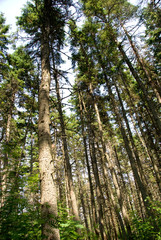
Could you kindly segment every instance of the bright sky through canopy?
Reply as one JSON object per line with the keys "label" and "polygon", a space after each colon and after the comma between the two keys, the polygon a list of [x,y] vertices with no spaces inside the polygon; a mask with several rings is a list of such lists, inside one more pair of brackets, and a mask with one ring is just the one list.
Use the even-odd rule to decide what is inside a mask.
{"label": "bright sky through canopy", "polygon": [[23,7],[25,3],[26,5],[27,0],[0,0],[0,12],[2,12],[3,13],[5,18],[6,18],[6,24],[12,25],[11,26],[11,31],[15,31],[16,29],[16,18],[14,17],[22,15],[21,14],[21,10]]}
{"label": "bright sky through canopy", "polygon": [[[21,10],[23,7],[27,2],[27,0],[0,0],[0,12],[4,13],[4,17],[6,18],[6,24],[7,24],[11,25],[11,31],[15,31],[16,29],[16,18],[14,17],[22,15],[21,14]],[[137,4],[138,2],[138,0],[131,0],[129,1],[133,4]]]}

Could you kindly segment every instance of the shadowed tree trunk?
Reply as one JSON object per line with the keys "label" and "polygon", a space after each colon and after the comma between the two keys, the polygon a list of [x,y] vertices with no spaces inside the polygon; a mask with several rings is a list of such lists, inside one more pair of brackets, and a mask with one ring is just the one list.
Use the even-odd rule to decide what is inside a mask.
{"label": "shadowed tree trunk", "polygon": [[[70,207],[72,208],[72,215],[73,215],[75,220],[78,221],[79,221],[79,215],[78,206],[74,189],[72,175],[72,171],[70,162],[69,158],[67,142],[66,135],[64,119],[63,115],[62,106],[60,95],[60,92],[58,78],[57,73],[55,68],[54,71],[55,69],[54,76],[54,77],[56,85],[56,89],[57,99],[58,109],[60,121],[62,138],[63,146],[64,157],[65,163],[65,173],[67,181],[67,187],[69,198]],[[53,63],[54,65],[54,62]]]}
{"label": "shadowed tree trunk", "polygon": [[10,88],[11,86],[10,92],[11,90],[11,97],[9,99],[8,113],[7,118],[6,130],[5,139],[5,145],[6,149],[4,155],[3,165],[2,178],[2,190],[1,207],[2,207],[4,203],[7,196],[7,187],[9,180],[9,171],[11,171],[11,168],[10,170],[8,169],[9,161],[8,156],[9,158],[9,144],[10,140],[11,124],[13,111],[14,107],[15,97],[17,89],[17,83],[13,80],[15,79],[11,79]]}
{"label": "shadowed tree trunk", "polygon": [[99,131],[100,139],[103,150],[103,156],[108,164],[111,174],[116,191],[116,193],[118,197],[118,199],[122,213],[127,229],[128,233],[128,235],[131,235],[131,231],[129,223],[129,218],[127,210],[125,207],[125,204],[123,202],[123,198],[118,181],[118,179],[113,165],[112,161],[109,157],[106,150],[105,139],[104,141],[103,132],[102,123],[100,117],[99,111],[93,95],[93,90],[91,82],[89,85],[91,97],[92,97],[94,107],[96,114]]}
{"label": "shadowed tree trunk", "polygon": [[[115,115],[116,113],[117,121],[119,125],[123,140],[124,140],[125,148],[127,152],[127,153],[130,163],[133,172],[134,178],[135,180],[142,197],[143,201],[147,214],[148,215],[150,215],[149,208],[149,204],[147,200],[146,199],[148,196],[147,192],[147,188],[146,187],[142,181],[140,175],[139,177],[138,169],[135,162],[131,148],[129,144],[129,141],[124,127],[123,124],[121,117],[119,114],[113,94],[109,83],[108,80],[106,81],[109,92],[111,99],[111,103],[113,104],[113,108]],[[106,80],[107,78],[105,74]]]}
{"label": "shadowed tree trunk", "polygon": [[95,205],[95,201],[94,198],[95,198],[93,189],[93,185],[91,175],[91,170],[89,162],[88,152],[87,147],[87,142],[85,130],[85,127],[83,115],[83,107],[87,115],[87,112],[84,101],[83,100],[82,95],[79,91],[79,97],[78,95],[79,101],[80,116],[81,120],[81,127],[83,138],[84,149],[85,153],[86,165],[87,165],[88,177],[90,188],[90,192],[92,213],[92,223],[93,227],[95,225],[96,227],[97,220],[98,218]]}
{"label": "shadowed tree trunk", "polygon": [[142,95],[142,99],[144,103],[145,108],[146,108],[156,130],[156,134],[158,137],[159,140],[160,138],[160,134],[159,134],[161,130],[161,125],[160,120],[157,113],[156,114],[155,106],[154,102],[150,99],[149,98],[148,94],[138,74],[132,65],[132,64],[122,46],[120,43],[118,43],[115,41],[120,52],[121,53],[124,60],[128,66],[133,76],[136,80],[143,93]]}
{"label": "shadowed tree trunk", "polygon": [[[130,104],[132,109],[135,113],[136,119],[138,123],[141,134],[141,136],[139,133],[136,128],[136,130],[140,140],[146,151],[152,164],[154,173],[156,178],[159,190],[161,191],[160,172],[159,170],[160,166],[160,158],[158,154],[159,150],[159,146],[157,149],[157,147],[154,143],[150,133],[149,133],[150,131],[148,127],[148,125],[146,125],[146,134],[144,131],[142,126],[141,121],[143,121],[144,117],[142,113],[143,112],[140,112],[141,116],[141,120],[138,112],[138,111],[135,105],[134,104],[134,100],[129,90],[124,78],[123,73],[121,73],[121,78],[126,90],[126,92],[129,98]],[[130,110],[130,114],[133,121],[134,122],[131,111]],[[135,124],[134,125],[135,127]]]}
{"label": "shadowed tree trunk", "polygon": [[149,71],[147,66],[146,65],[145,61],[141,55],[139,53],[133,41],[131,36],[129,34],[125,27],[124,27],[122,23],[121,24],[122,28],[123,28],[126,35],[128,39],[132,49],[133,49],[134,53],[139,64],[142,69],[143,70],[148,81],[148,84],[150,84],[154,90],[155,93],[159,103],[161,103],[161,89],[159,85],[157,80],[153,80],[152,75]]}

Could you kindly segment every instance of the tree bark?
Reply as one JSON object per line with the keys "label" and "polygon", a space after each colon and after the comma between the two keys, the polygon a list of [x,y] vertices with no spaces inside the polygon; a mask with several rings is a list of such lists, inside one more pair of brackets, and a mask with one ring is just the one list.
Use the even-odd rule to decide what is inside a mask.
{"label": "tree bark", "polygon": [[11,79],[10,85],[11,97],[9,98],[9,102],[7,118],[6,130],[5,137],[5,145],[6,149],[4,154],[3,163],[2,180],[2,191],[1,204],[1,208],[4,204],[5,200],[7,196],[7,188],[9,180],[9,170],[10,172],[9,165],[9,158],[8,160],[9,154],[9,145],[10,139],[11,125],[13,110],[14,109],[15,97],[17,90],[18,85],[17,84],[14,79]]}
{"label": "tree bark", "polygon": [[75,220],[77,221],[81,220],[79,218],[79,213],[78,206],[74,189],[72,175],[72,171],[70,162],[69,158],[67,142],[65,127],[64,119],[62,109],[62,105],[60,95],[59,85],[57,73],[55,68],[54,80],[55,78],[56,88],[57,100],[59,116],[60,120],[61,130],[63,146],[65,165],[65,171],[67,182],[67,188],[69,192],[69,202],[72,209],[72,215],[73,215]]}
{"label": "tree bark", "polygon": [[92,223],[93,227],[96,226],[97,220],[98,218],[95,205],[95,200],[94,200],[95,198],[93,188],[93,186],[91,174],[91,169],[89,161],[88,153],[87,148],[87,141],[85,131],[84,121],[83,114],[83,105],[84,107],[85,112],[86,110],[86,115],[87,113],[86,108],[84,102],[82,98],[81,94],[80,92],[78,97],[79,99],[80,119],[81,117],[81,128],[83,137],[83,141],[85,154],[86,164],[88,173],[88,177],[90,188],[91,201],[92,215]]}
{"label": "tree bark", "polygon": [[134,100],[122,75],[121,73],[121,78],[123,83],[125,87],[126,92],[129,97],[130,105],[132,109],[130,112],[131,117],[133,122],[134,122],[133,117],[131,111],[133,110],[135,113],[136,119],[138,123],[141,134],[141,136],[137,130],[137,127],[135,127],[135,123],[133,123],[139,138],[148,155],[151,162],[156,179],[159,190],[161,191],[161,186],[159,169],[160,165],[159,151],[159,149],[155,145],[152,138],[151,139],[151,134],[148,132],[150,131],[146,123],[145,122],[146,128],[146,135],[142,127],[141,121],[143,121],[144,117],[141,111],[141,113],[140,113],[142,117],[141,120],[138,112],[138,110],[134,104]]}
{"label": "tree bark", "polygon": [[121,24],[122,28],[123,28],[126,35],[132,48],[138,62],[138,63],[144,72],[146,77],[148,81],[148,84],[150,84],[154,90],[155,93],[159,103],[161,103],[161,89],[157,82],[158,81],[154,82],[154,81],[149,71],[148,72],[148,67],[146,66],[145,61],[141,55],[139,53],[133,41],[131,36],[129,34],[125,27],[124,27],[122,23]]}
{"label": "tree bark", "polygon": [[60,238],[59,234],[59,230],[55,227],[57,214],[57,196],[55,183],[54,168],[51,145],[50,122],[49,100],[50,84],[51,80],[50,73],[50,64],[49,55],[50,53],[49,44],[50,24],[48,16],[48,11],[51,7],[51,0],[44,0],[44,24],[41,28],[42,33],[41,34],[41,70],[42,74],[41,78],[41,82],[39,90],[39,117],[38,126],[39,148],[39,165],[40,171],[41,193],[42,218],[44,222],[42,226],[42,234],[45,240],[59,240]]}
{"label": "tree bark", "polygon": [[105,159],[108,164],[111,174],[116,191],[116,192],[120,206],[125,223],[125,224],[127,228],[128,235],[131,235],[131,231],[129,223],[129,218],[127,210],[124,204],[123,203],[123,198],[121,190],[119,185],[117,176],[112,162],[107,154],[105,142],[103,135],[103,130],[102,123],[100,117],[99,111],[93,95],[93,90],[91,82],[89,85],[91,97],[92,97],[94,108],[96,113],[97,121],[99,129],[99,132],[101,143],[103,150],[103,154]]}
{"label": "tree bark", "polygon": [[151,118],[151,120],[155,128],[156,134],[160,140],[160,134],[159,134],[161,131],[161,126],[160,119],[159,119],[155,109],[155,105],[154,102],[149,99],[149,97],[145,88],[138,75],[136,71],[133,67],[131,63],[122,46],[120,43],[118,43],[115,41],[119,50],[122,55],[124,60],[128,66],[133,76],[136,80],[143,93],[142,98],[142,99],[144,103],[145,108],[147,109],[148,113]]}

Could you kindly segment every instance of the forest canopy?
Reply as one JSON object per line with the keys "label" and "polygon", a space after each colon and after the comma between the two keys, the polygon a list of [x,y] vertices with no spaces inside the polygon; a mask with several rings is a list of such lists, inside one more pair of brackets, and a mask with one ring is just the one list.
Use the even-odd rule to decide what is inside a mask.
{"label": "forest canopy", "polygon": [[96,239],[107,240],[161,240],[161,205],[160,201],[161,183],[161,164],[160,160],[161,130],[160,108],[161,104],[161,86],[160,82],[161,68],[161,5],[160,0],[139,0],[136,6],[125,0],[29,0],[22,9],[21,16],[17,17],[17,33],[10,33],[4,14],[0,12],[0,240],[70,240],[75,239],[92,240]]}

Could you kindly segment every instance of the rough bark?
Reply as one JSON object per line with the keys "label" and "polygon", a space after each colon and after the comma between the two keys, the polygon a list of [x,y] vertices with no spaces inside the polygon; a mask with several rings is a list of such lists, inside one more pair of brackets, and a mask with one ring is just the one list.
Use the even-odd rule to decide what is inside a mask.
{"label": "rough bark", "polygon": [[42,217],[44,223],[42,227],[42,234],[46,240],[60,240],[59,234],[59,230],[54,227],[57,214],[57,196],[55,182],[54,177],[54,166],[53,162],[51,144],[50,123],[49,100],[50,84],[51,80],[50,73],[50,65],[49,56],[50,52],[49,47],[49,43],[50,23],[48,17],[48,11],[51,7],[51,0],[44,0],[44,13],[45,11],[44,17],[45,19],[44,24],[41,28],[42,33],[41,34],[41,70],[42,74],[41,78],[41,82],[39,90],[39,117],[38,126],[39,148],[39,165],[40,171],[41,191],[41,195]]}

